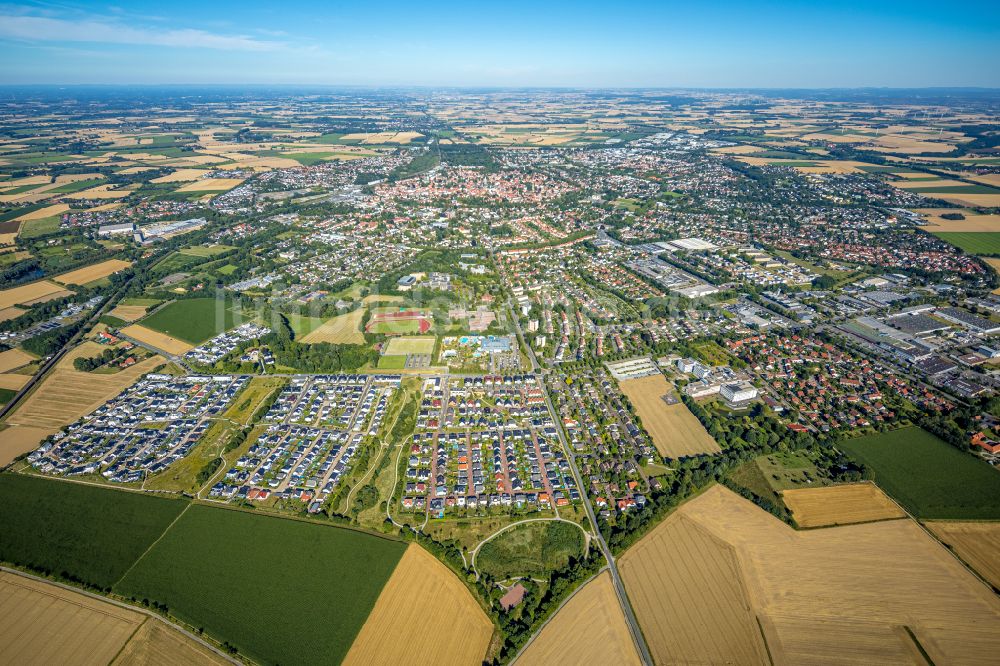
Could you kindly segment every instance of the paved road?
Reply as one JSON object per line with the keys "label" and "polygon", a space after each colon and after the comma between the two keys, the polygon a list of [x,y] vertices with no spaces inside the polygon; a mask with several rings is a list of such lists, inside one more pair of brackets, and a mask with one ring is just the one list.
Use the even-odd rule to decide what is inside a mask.
{"label": "paved road", "polygon": [[593,538],[600,548],[608,564],[608,570],[611,575],[616,594],[626,619],[633,641],[644,664],[652,666],[653,661],[630,603],[620,576],[614,556],[597,526],[596,516],[577,465],[574,452],[570,446],[542,376],[547,370],[541,369],[533,349],[525,344],[523,333],[519,321],[508,300],[506,307],[509,315],[514,324],[520,343],[526,351],[532,365],[531,372],[539,374],[539,378],[548,409],[555,424],[558,436],[565,452],[578,487],[594,534]]}
{"label": "paved road", "polygon": [[563,429],[544,382],[542,388],[548,408],[556,425],[556,429],[580,492],[582,500],[593,529],[595,539],[606,559],[616,593],[635,645],[643,662],[648,666],[652,666],[653,661],[630,603],[620,576],[614,556],[597,526],[596,516],[589,498],[587,488],[582,482],[582,478],[576,463],[575,455],[564,434]]}

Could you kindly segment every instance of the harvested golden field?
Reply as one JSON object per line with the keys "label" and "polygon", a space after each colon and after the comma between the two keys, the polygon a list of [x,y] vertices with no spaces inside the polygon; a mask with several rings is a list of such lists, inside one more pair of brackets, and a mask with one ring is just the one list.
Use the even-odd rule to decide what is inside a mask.
{"label": "harvested golden field", "polygon": [[0,353],[0,374],[27,364],[34,360],[35,357],[18,348],[13,348]]}
{"label": "harvested golden field", "polygon": [[301,339],[302,343],[311,343],[326,342],[340,344],[364,344],[364,336],[360,330],[360,325],[365,309],[360,307],[350,312],[336,316],[325,322]]}
{"label": "harvested golden field", "polygon": [[873,151],[882,152],[888,152],[908,154],[919,153],[942,153],[951,152],[954,148],[953,144],[942,142],[923,140],[907,136],[886,134],[872,139],[866,136],[866,142],[870,143]]}
{"label": "harvested golden field", "polygon": [[962,175],[973,181],[996,187],[1000,187],[1000,174],[996,173],[990,174],[982,174],[978,175],[968,174],[970,175],[962,174]]}
{"label": "harvested golden field", "polygon": [[36,304],[43,303],[53,300],[66,297],[71,295],[75,292],[67,289],[62,289],[24,302],[23,305],[28,306],[32,306]]}
{"label": "harvested golden field", "polygon": [[913,180],[902,182],[897,182],[893,184],[900,189],[918,189],[944,187],[960,187],[967,186],[967,184],[956,180],[938,178],[933,180]]}
{"label": "harvested golden field", "polygon": [[26,398],[8,420],[12,424],[56,429],[68,424],[89,413],[132,384],[143,374],[151,371],[165,360],[159,356],[154,356],[142,361],[131,367],[112,374],[100,374],[80,372],[74,369],[73,362],[75,358],[83,356],[92,357],[98,355],[106,348],[87,340],[62,358],[52,372],[33,393]]}
{"label": "harvested golden field", "polygon": [[244,179],[240,178],[204,178],[189,183],[177,189],[178,192],[208,191],[223,191],[231,189],[242,183]]}
{"label": "harvested golden field", "polygon": [[56,216],[66,212],[70,209],[68,204],[55,204],[24,214],[14,219],[18,221],[27,221]]}
{"label": "harvested golden field", "polygon": [[30,378],[30,375],[10,374],[5,373],[0,375],[0,389],[18,390],[26,384]]}
{"label": "harvested golden field", "polygon": [[719,154],[734,155],[744,155],[762,151],[765,149],[761,147],[749,145],[737,145],[733,146],[728,146],[720,148],[712,149],[711,152]]}
{"label": "harvested golden field", "polygon": [[927,663],[921,656],[916,645],[902,626],[878,625],[836,620],[818,620],[811,619],[778,617],[760,619],[775,664],[823,664],[829,666],[853,666],[857,664],[878,664],[882,666],[922,666]]}
{"label": "harvested golden field", "polygon": [[201,169],[188,168],[176,170],[168,174],[151,180],[152,183],[164,183],[185,182],[197,180],[207,173],[207,170]]}
{"label": "harvested golden field", "polygon": [[941,218],[941,214],[954,213],[956,209],[927,208],[929,209],[915,209],[926,217],[928,224],[925,228],[929,230],[944,232],[1000,232],[1000,214],[976,214],[965,211],[958,211],[964,215],[965,219],[961,220],[949,220]]}
{"label": "harvested golden field", "polygon": [[137,306],[119,305],[109,312],[110,315],[126,322],[131,322],[144,316],[147,310],[147,306]]}
{"label": "harvested golden field", "polygon": [[676,512],[627,551],[618,562],[626,589],[655,662],[663,664],[686,663],[720,664],[725,663],[767,665],[767,654],[748,599],[734,549],[683,515]]}
{"label": "harvested golden field", "polygon": [[229,664],[230,662],[160,620],[149,618],[142,625],[113,661],[113,666],[172,666],[179,664],[202,666]]}
{"label": "harvested golden field", "polygon": [[782,500],[791,511],[798,525],[803,528],[824,527],[890,519],[902,518],[907,515],[873,483],[859,483],[853,484],[811,488],[800,488],[787,490],[782,493]]}
{"label": "harvested golden field", "polygon": [[45,296],[64,291],[63,287],[52,282],[44,280],[0,291],[0,308],[8,308],[14,305],[26,303]]}
{"label": "harvested golden field", "polygon": [[116,606],[60,587],[7,572],[0,573],[0,662],[11,664],[91,664],[103,666],[110,663],[146,618],[143,614]]}
{"label": "harvested golden field", "polygon": [[471,594],[452,572],[418,545],[411,544],[398,564],[343,662],[346,666],[365,664],[465,664],[477,666],[482,662],[493,633],[493,625]]}
{"label": "harvested golden field", "polygon": [[932,195],[949,202],[964,206],[992,208],[1000,207],[1000,194],[938,194]]}
{"label": "harvested golden field", "polygon": [[65,195],[61,198],[77,200],[90,199],[116,199],[123,198],[129,195],[134,186],[125,186],[119,189],[113,184],[104,184],[85,190]]}
{"label": "harvested golden field", "polygon": [[383,132],[363,133],[357,133],[347,134],[340,138],[343,140],[357,140],[365,144],[386,144],[390,143],[399,144],[407,144],[422,136],[419,132],[411,131],[400,132],[388,131]]}
{"label": "harvested golden field", "polygon": [[12,425],[0,431],[0,466],[4,466],[12,462],[15,458],[36,448],[40,442],[50,435],[56,432],[56,428],[38,428],[26,426]]}
{"label": "harvested golden field", "polygon": [[[908,637],[895,629],[908,626],[936,663],[983,663],[983,656],[1000,654],[1000,636],[994,630],[1000,621],[1000,599],[912,520],[905,519],[801,531],[795,530],[724,487],[715,486],[680,507],[664,526],[681,516],[733,548],[752,613],[760,619],[771,654],[806,655],[801,659],[788,656],[791,663],[894,662],[913,652]],[[682,608],[698,603],[713,588],[693,584],[670,593],[671,603]],[[668,546],[683,553],[702,541],[675,531]],[[694,639],[714,640],[718,633],[714,622],[706,623]],[[623,556],[623,565],[646,540],[655,538],[662,524]],[[819,640],[816,627],[828,628],[839,640]]]}
{"label": "harvested golden field", "polygon": [[194,345],[140,325],[132,325],[121,329],[121,333],[136,340],[173,355],[181,355],[192,349]]}
{"label": "harvested golden field", "polygon": [[108,276],[131,266],[131,262],[116,259],[112,259],[100,263],[88,266],[58,276],[52,279],[59,283],[69,285],[83,285]]}
{"label": "harvested golden field", "polygon": [[926,527],[955,552],[958,556],[995,587],[1000,589],[1000,522],[966,522],[930,521],[925,523]]}
{"label": "harvested golden field", "polygon": [[722,450],[698,420],[682,402],[667,404],[662,398],[673,390],[660,373],[646,377],[619,381],[620,389],[631,401],[642,423],[643,428],[647,431],[661,455],[671,458],[676,458],[706,453],[716,453]]}
{"label": "harvested golden field", "polygon": [[545,666],[553,664],[611,664],[624,666],[641,663],[612,584],[609,573],[604,572],[575,593],[562,609],[547,623],[539,634],[516,661],[517,666]]}

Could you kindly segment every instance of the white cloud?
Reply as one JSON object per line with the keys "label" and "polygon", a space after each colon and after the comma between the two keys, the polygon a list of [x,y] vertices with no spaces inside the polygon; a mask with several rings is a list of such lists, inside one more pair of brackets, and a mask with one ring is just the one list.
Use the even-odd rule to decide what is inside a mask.
{"label": "white cloud", "polygon": [[97,43],[149,45],[184,48],[198,48],[237,51],[271,51],[284,48],[284,44],[243,35],[228,35],[216,34],[196,29],[168,29],[138,28],[95,19],[87,19],[76,21],[38,16],[0,14],[0,39],[12,39],[28,41],[89,42]]}

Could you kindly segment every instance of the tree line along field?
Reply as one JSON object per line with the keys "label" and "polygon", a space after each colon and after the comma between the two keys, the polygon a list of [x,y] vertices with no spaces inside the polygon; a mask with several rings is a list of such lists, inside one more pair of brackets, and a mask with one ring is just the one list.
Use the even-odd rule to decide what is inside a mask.
{"label": "tree line along field", "polygon": [[908,427],[896,430],[843,441],[838,446],[874,470],[876,482],[916,517],[930,519],[1000,519],[1000,474],[986,463],[951,446],[930,433],[918,427]]}
{"label": "tree line along field", "polygon": [[145,600],[222,643],[227,643],[258,663],[341,663],[365,622],[407,547],[402,541],[343,528],[124,491],[22,475],[0,474],[0,561],[115,593],[124,599]]}

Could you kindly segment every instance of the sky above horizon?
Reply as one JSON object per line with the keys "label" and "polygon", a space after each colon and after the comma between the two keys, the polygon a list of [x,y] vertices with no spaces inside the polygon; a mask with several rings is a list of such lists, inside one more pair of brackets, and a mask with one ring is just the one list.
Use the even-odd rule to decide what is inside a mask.
{"label": "sky above horizon", "polygon": [[620,3],[575,2],[423,3],[389,1],[212,2],[136,0],[120,3],[56,1],[0,3],[0,84],[256,84],[632,87],[890,87],[969,86],[1000,87],[1000,2],[848,2],[682,3],[628,0]]}

